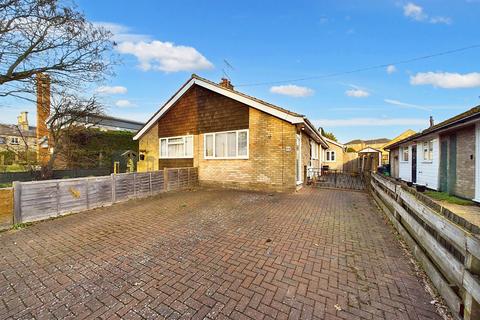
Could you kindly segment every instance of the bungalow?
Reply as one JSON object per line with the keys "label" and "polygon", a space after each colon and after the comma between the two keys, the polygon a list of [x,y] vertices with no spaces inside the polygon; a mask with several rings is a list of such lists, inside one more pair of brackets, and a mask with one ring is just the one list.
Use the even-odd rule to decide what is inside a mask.
{"label": "bungalow", "polygon": [[173,167],[198,167],[200,185],[207,185],[266,190],[287,191],[294,190],[305,181],[310,168],[317,168],[321,166],[320,156],[323,148],[329,148],[326,141],[305,116],[289,111],[235,90],[227,78],[218,84],[192,74],[190,79],[156,112],[134,138],[139,141],[140,160],[137,165],[138,171],[150,171]]}
{"label": "bungalow", "polygon": [[480,201],[480,105],[434,126],[432,120],[431,127],[388,146],[391,154],[391,173],[393,177],[418,185],[424,186],[430,189],[447,192],[460,197]]}

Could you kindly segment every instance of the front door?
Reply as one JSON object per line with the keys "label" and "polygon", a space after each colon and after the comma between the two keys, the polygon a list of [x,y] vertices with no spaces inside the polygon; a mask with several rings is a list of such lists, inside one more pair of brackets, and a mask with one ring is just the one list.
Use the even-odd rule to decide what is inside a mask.
{"label": "front door", "polygon": [[412,183],[416,183],[417,181],[417,147],[418,146],[414,145],[412,147],[412,167]]}
{"label": "front door", "polygon": [[301,136],[302,135],[298,134],[296,136],[296,178],[297,184],[303,183],[302,182],[302,172],[301,153]]}

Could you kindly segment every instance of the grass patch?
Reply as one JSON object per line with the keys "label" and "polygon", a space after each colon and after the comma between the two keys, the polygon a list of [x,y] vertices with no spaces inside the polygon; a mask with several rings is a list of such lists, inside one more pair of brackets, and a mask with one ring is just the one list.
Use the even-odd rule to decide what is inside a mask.
{"label": "grass patch", "polygon": [[0,183],[0,188],[7,188],[12,186],[12,183]]}
{"label": "grass patch", "polygon": [[429,191],[425,191],[424,193],[428,196],[436,200],[443,201],[453,204],[459,205],[470,206],[474,205],[474,202],[472,201],[456,197],[445,192]]}
{"label": "grass patch", "polygon": [[19,230],[27,227],[33,224],[30,222],[26,222],[28,223],[18,223],[13,225],[12,228],[15,230]]}

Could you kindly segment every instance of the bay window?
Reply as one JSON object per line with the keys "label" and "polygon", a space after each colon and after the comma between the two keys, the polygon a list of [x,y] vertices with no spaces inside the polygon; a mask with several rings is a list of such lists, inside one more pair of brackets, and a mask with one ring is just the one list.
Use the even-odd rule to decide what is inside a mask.
{"label": "bay window", "polygon": [[177,158],[193,158],[193,136],[189,135],[187,136],[183,136],[164,138],[160,138],[160,159]]}
{"label": "bay window", "polygon": [[205,159],[248,159],[248,130],[237,130],[235,131],[208,133],[204,134],[204,155]]}

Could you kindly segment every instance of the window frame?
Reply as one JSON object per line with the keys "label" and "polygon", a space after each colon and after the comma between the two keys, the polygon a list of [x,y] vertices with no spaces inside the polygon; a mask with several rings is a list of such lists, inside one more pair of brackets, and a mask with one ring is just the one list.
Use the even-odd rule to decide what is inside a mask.
{"label": "window frame", "polygon": [[[159,138],[159,159],[193,159],[194,157],[194,136],[192,135],[182,135],[184,136],[179,136],[163,137]],[[177,138],[181,138],[183,139],[184,151],[184,156],[169,156],[168,153],[169,139],[179,139]],[[185,155],[187,154],[186,141],[187,137],[192,139],[192,149],[191,156],[189,155]],[[167,156],[165,157],[162,156],[162,140],[166,140],[166,150]],[[171,143],[174,144],[180,144],[178,143]]]}
{"label": "window frame", "polygon": [[[205,160],[249,160],[249,129],[241,129],[239,130],[231,130],[215,132],[209,132],[203,134],[203,143],[204,147],[203,154]],[[227,156],[221,157],[215,157],[216,152],[215,147],[216,149],[216,134],[226,134],[230,133],[236,133],[236,141],[235,139],[236,149],[235,147],[236,156],[231,157]],[[239,149],[238,137],[240,132],[246,132],[247,137],[246,138],[246,155],[238,155]],[[207,149],[206,144],[207,136],[213,136],[212,143],[212,156],[207,156]],[[227,154],[228,152],[228,137],[227,139]]]}
{"label": "window frame", "polygon": [[[10,140],[10,144],[13,145],[18,145],[20,144],[20,140],[19,137],[11,137]],[[15,139],[15,143],[14,141]]]}
{"label": "window frame", "polygon": [[433,154],[434,146],[433,139],[431,140],[423,141],[422,145],[423,161],[426,162],[433,162]]}
{"label": "window frame", "polygon": [[[327,150],[325,156],[325,162],[336,162],[337,160],[336,155],[336,151],[334,150]],[[332,156],[331,156],[333,154],[333,159],[332,161]]]}
{"label": "window frame", "polygon": [[319,160],[319,144],[315,142],[317,141],[312,140],[310,141],[310,145],[311,151],[310,160]]}
{"label": "window frame", "polygon": [[[409,162],[410,157],[410,153],[409,146],[405,146],[407,147],[401,147],[401,162],[405,162],[403,163]],[[407,154],[407,158],[405,161],[405,150]]]}

